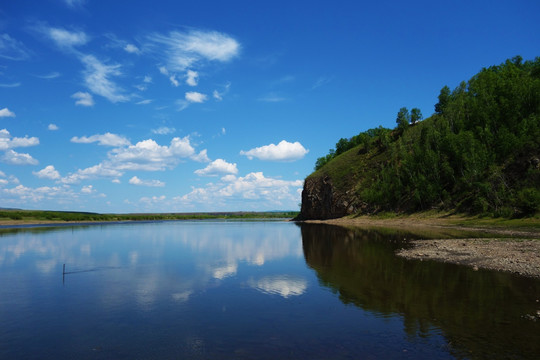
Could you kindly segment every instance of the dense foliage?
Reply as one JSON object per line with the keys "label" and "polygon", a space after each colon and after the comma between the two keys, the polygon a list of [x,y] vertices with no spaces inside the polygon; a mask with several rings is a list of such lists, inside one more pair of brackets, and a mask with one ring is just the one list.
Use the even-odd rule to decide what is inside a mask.
{"label": "dense foliage", "polygon": [[[343,152],[337,149],[359,146],[358,154],[363,153],[374,158],[376,153],[385,153],[384,157],[378,156],[377,170],[356,189],[356,195],[374,211],[381,210],[416,211],[434,208],[455,209],[465,212],[509,217],[534,214],[540,210],[540,58],[524,62],[521,57],[516,57],[498,66],[485,68],[467,82],[462,82],[453,92],[446,86],[441,90],[433,117],[420,122],[408,124],[410,117],[406,108],[401,108],[397,118],[398,127],[392,132],[380,128],[357,135],[362,141],[341,139],[336,146],[336,150],[317,161],[316,169],[324,171],[323,166]],[[368,148],[377,143],[377,149]]]}

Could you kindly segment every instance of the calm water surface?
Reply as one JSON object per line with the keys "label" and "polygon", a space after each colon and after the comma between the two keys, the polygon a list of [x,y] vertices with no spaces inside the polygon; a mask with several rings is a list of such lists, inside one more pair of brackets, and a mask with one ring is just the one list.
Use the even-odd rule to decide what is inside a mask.
{"label": "calm water surface", "polygon": [[[121,224],[97,226],[0,230],[0,359],[146,359],[150,358],[215,359],[437,359],[540,358],[540,321],[530,321],[527,316],[540,310],[540,282],[498,272],[478,271],[447,264],[404,260],[394,256],[394,251],[415,235],[387,231],[355,230],[323,225],[298,225],[286,222],[183,222]],[[67,274],[62,275],[63,263]]]}

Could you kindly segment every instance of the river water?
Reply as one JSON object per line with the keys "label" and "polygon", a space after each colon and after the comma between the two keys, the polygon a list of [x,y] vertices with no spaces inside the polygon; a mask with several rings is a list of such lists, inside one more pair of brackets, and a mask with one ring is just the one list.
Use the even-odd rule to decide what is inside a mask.
{"label": "river water", "polygon": [[384,230],[349,229],[333,226],[271,221],[179,221],[15,229],[0,229],[0,359],[409,359],[540,359],[540,320],[533,320],[540,307],[540,281],[494,271],[476,271],[455,265],[405,260],[394,256],[394,250],[407,245],[408,240],[428,235]]}

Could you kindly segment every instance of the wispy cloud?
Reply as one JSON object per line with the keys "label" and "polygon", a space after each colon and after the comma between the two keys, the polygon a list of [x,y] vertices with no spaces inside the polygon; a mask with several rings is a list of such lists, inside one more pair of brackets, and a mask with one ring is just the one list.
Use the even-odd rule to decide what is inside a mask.
{"label": "wispy cloud", "polygon": [[230,60],[239,55],[240,49],[240,44],[233,38],[226,34],[214,31],[191,30],[186,32],[173,31],[166,35],[160,34],[154,34],[148,37],[151,47],[157,48],[157,51],[164,54],[167,66],[170,70],[175,71],[183,72],[187,69],[204,61],[216,61],[225,62]]}
{"label": "wispy cloud", "polygon": [[334,79],[331,77],[319,77],[315,82],[313,85],[311,89],[314,90],[323,86],[331,82]]}
{"label": "wispy cloud", "polygon": [[16,61],[25,60],[30,57],[30,52],[23,43],[13,38],[7,34],[0,34],[0,58]]}
{"label": "wispy cloud", "polygon": [[229,91],[231,84],[230,82],[224,86],[222,91],[214,90],[213,93],[213,98],[218,101],[219,101],[223,100],[223,96],[225,96]]}
{"label": "wispy cloud", "polygon": [[117,64],[113,65],[107,65],[101,62],[93,55],[86,55],[81,58],[81,60],[85,66],[84,75],[85,84],[92,92],[106,98],[113,103],[120,102],[125,102],[129,100],[129,97],[123,93],[124,91],[109,78],[122,75],[121,71],[119,70],[121,66]]}
{"label": "wispy cloud", "polygon": [[239,155],[244,155],[248,157],[248,159],[258,158],[259,160],[272,161],[284,161],[286,162],[298,160],[304,157],[309,151],[298,142],[291,143],[283,140],[278,145],[272,144],[259,147],[246,151],[241,151]]}
{"label": "wispy cloud", "polygon": [[134,103],[137,105],[147,105],[153,102],[153,100],[151,99],[147,99]]}
{"label": "wispy cloud", "polygon": [[141,53],[140,49],[136,46],[132,44],[126,44],[123,49],[127,52],[130,53],[139,54]]}
{"label": "wispy cloud", "polygon": [[70,141],[74,143],[92,143],[97,142],[99,145],[117,147],[130,145],[130,141],[124,137],[119,135],[108,132],[104,134],[98,134],[87,137],[86,136],[78,137],[72,137]]}
{"label": "wispy cloud", "polygon": [[0,84],[0,87],[3,88],[13,88],[21,86],[21,83],[19,82],[15,83],[5,84]]}
{"label": "wispy cloud", "polygon": [[287,99],[274,93],[271,93],[259,98],[258,100],[264,102],[268,102],[272,103],[277,102],[281,102],[286,100]]}
{"label": "wispy cloud", "polygon": [[81,92],[79,91],[70,96],[78,101],[75,102],[76,106],[77,105],[89,107],[93,106],[95,104],[93,98],[91,94],[87,92]]}
{"label": "wispy cloud", "polygon": [[59,77],[62,75],[58,72],[51,72],[51,73],[43,75],[34,75],[37,77],[43,79],[54,79]]}
{"label": "wispy cloud", "polygon": [[152,133],[162,135],[172,134],[172,133],[176,132],[176,130],[175,128],[163,127],[159,127],[159,128],[150,130]]}

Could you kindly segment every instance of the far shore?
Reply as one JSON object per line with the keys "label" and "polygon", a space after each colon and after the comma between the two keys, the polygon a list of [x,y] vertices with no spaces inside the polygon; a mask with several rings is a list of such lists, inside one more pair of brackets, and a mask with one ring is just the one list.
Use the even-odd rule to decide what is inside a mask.
{"label": "far shore", "polygon": [[491,219],[475,219],[456,216],[440,217],[398,217],[385,219],[365,217],[349,217],[327,220],[310,220],[305,223],[321,223],[349,227],[378,228],[393,228],[415,232],[444,233],[455,231],[482,233],[483,237],[452,238],[421,240],[411,241],[412,247],[399,250],[396,254],[407,259],[424,261],[429,260],[458,264],[468,266],[476,270],[485,269],[510,272],[518,275],[540,279],[540,229],[538,219],[532,219],[496,222]]}

